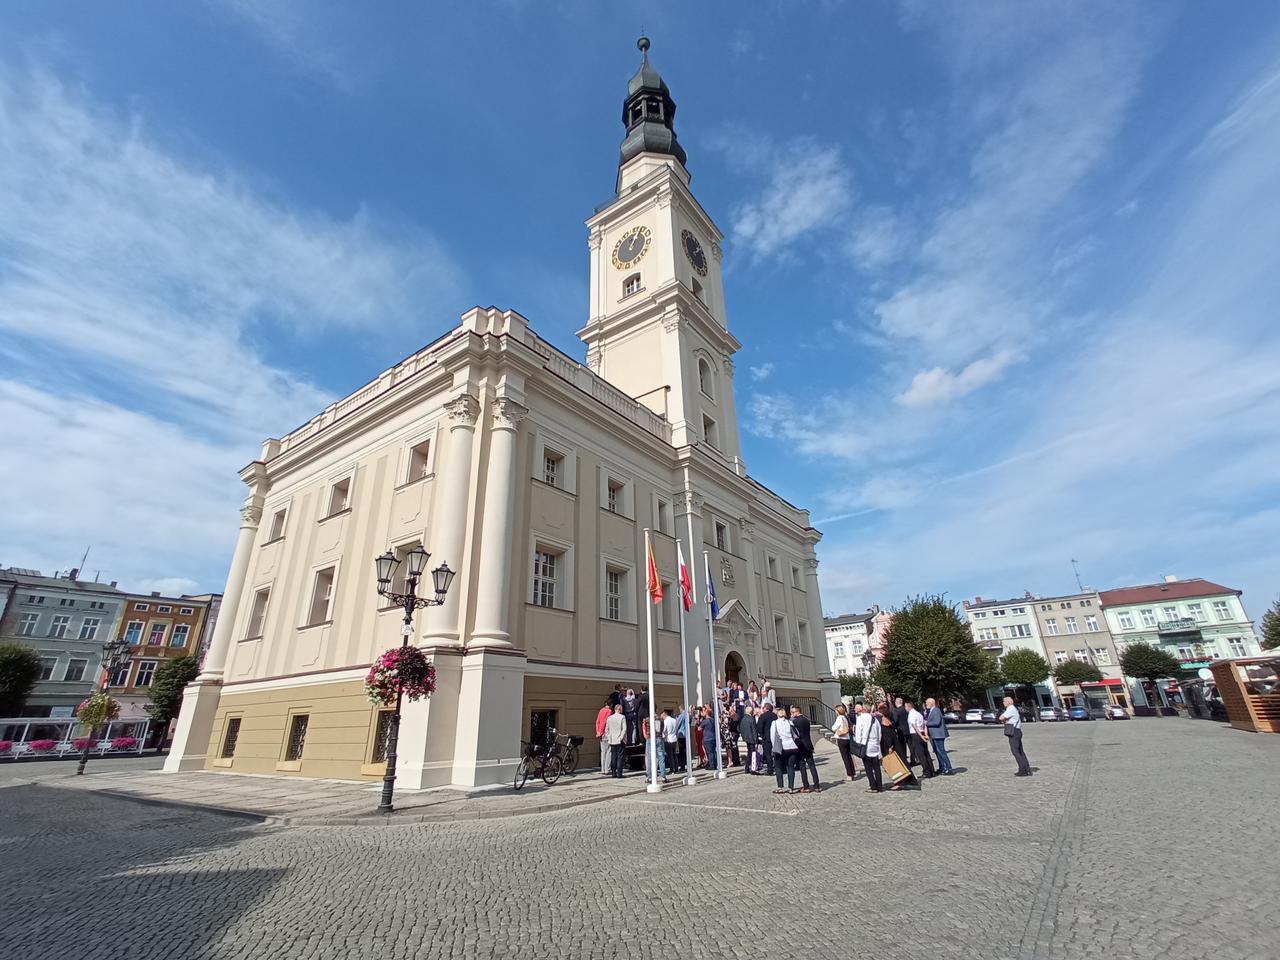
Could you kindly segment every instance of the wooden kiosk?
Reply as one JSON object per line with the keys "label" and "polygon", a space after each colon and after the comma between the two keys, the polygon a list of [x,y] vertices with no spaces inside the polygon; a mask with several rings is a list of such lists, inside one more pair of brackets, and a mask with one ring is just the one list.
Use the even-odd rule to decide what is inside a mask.
{"label": "wooden kiosk", "polygon": [[1265,656],[1214,661],[1210,666],[1217,689],[1227,712],[1230,725],[1235,728],[1255,732],[1280,733],[1280,651],[1269,651]]}

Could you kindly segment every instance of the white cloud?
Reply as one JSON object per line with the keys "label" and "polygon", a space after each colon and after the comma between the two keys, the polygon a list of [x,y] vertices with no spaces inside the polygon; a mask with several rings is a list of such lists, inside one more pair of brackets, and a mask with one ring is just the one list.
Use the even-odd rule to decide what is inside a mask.
{"label": "white cloud", "polygon": [[767,362],[759,365],[753,365],[748,369],[754,381],[762,381],[771,376],[776,366],[771,362]]}
{"label": "white cloud", "polygon": [[349,93],[360,84],[377,62],[375,58],[357,58],[344,55],[339,45],[340,38],[347,36],[359,25],[339,4],[312,2],[303,4],[288,0],[205,0],[215,10],[246,25],[300,73],[320,76],[340,91]]}
{"label": "white cloud", "polygon": [[264,436],[287,431],[322,408],[328,392],[262,356],[262,344],[276,343],[287,357],[295,337],[310,349],[322,349],[337,331],[400,327],[452,300],[459,271],[437,240],[405,230],[390,231],[365,212],[345,221],[292,209],[229,171],[176,156],[148,137],[142,117],[117,117],[41,70],[0,67],[0,329],[3,483],[21,509],[0,514],[0,539],[20,565],[64,568],[92,542],[95,560],[126,584],[152,579],[198,580],[208,590],[235,533],[235,505],[242,493],[235,471],[255,455]]}
{"label": "white cloud", "polygon": [[897,396],[897,403],[910,407],[920,407],[946,402],[970,393],[998,378],[1005,368],[1015,361],[1016,355],[1010,351],[1001,351],[991,356],[974,360],[956,374],[939,367],[915,374],[907,390]]}

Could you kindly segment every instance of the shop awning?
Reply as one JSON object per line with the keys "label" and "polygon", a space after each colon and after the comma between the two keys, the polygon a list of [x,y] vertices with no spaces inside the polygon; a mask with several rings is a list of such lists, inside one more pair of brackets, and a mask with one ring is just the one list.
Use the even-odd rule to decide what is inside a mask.
{"label": "shop awning", "polygon": [[1114,678],[1106,678],[1098,682],[1085,682],[1079,685],[1084,688],[1097,687],[1123,687],[1124,683],[1122,679]]}

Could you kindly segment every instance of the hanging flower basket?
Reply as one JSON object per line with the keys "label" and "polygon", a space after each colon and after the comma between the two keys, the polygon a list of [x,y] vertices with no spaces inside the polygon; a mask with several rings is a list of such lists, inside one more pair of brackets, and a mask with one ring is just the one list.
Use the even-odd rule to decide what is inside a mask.
{"label": "hanging flower basket", "polygon": [[367,695],[371,702],[380,706],[394,705],[398,693],[402,693],[405,699],[413,701],[429,696],[435,691],[436,671],[431,662],[418,648],[411,646],[398,646],[383,653],[372,666],[365,681]]}
{"label": "hanging flower basket", "polygon": [[76,718],[92,728],[115,719],[119,716],[120,706],[117,700],[108,694],[100,692],[92,695],[81,702],[76,711]]}

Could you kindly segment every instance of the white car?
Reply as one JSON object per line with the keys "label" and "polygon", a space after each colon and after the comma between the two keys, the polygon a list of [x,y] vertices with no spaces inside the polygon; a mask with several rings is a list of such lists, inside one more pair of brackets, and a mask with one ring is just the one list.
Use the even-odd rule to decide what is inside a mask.
{"label": "white car", "polygon": [[1062,721],[1066,719],[1063,710],[1057,707],[1042,707],[1039,711],[1039,719],[1042,721]]}
{"label": "white car", "polygon": [[967,710],[964,715],[964,722],[969,723],[982,723],[984,719],[983,715],[984,711],[980,708],[972,708]]}

